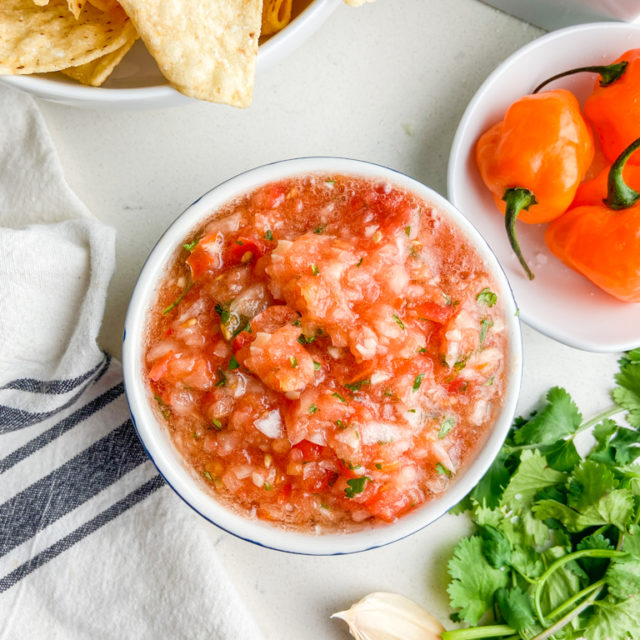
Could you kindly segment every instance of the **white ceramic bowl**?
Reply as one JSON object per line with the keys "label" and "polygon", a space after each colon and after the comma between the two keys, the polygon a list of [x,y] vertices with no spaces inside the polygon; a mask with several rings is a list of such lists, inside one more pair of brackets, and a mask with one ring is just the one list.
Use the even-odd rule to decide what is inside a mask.
{"label": "white ceramic bowl", "polygon": [[[125,388],[133,421],[143,444],[162,475],[183,500],[209,521],[239,537],[263,546],[284,551],[317,555],[341,554],[360,551],[380,546],[402,538],[430,524],[463,498],[480,479],[498,453],[511,424],[520,387],[522,352],[520,328],[515,305],[506,277],[488,246],[466,218],[438,193],[405,175],[384,167],[360,161],[336,158],[303,158],[274,163],[243,173],[216,187],[194,202],[165,232],[147,259],[134,290],[127,313],[123,346],[123,361]],[[219,504],[205,488],[201,479],[183,463],[172,442],[165,426],[158,421],[151,407],[154,401],[145,381],[143,358],[144,354],[144,337],[149,312],[156,300],[157,288],[172,261],[177,246],[214,211],[229,201],[262,185],[289,177],[313,173],[352,175],[388,181],[412,192],[433,205],[458,227],[484,261],[498,288],[498,294],[503,303],[509,347],[505,373],[507,382],[503,407],[492,431],[475,459],[460,475],[447,493],[389,525],[346,534],[306,534],[288,531],[261,521],[244,518]]]}
{"label": "white ceramic bowl", "polygon": [[[194,102],[172,88],[161,74],[155,62],[139,40],[102,87],[85,86],[59,73],[6,76],[0,76],[0,82],[4,83],[47,100],[78,107],[110,109],[134,109],[165,108]],[[260,73],[288,56],[320,27],[342,0],[313,0],[300,14],[294,17],[287,27],[267,40],[259,49],[256,72]]]}
{"label": "white ceramic bowl", "polygon": [[[507,273],[524,321],[540,331],[568,345],[591,351],[612,352],[640,346],[640,305],[620,302],[565,265],[547,250],[544,240],[545,225],[529,225],[517,222],[517,232],[522,250],[536,277],[534,281],[527,280],[508,243],[504,227],[504,218],[498,211],[489,191],[482,182],[473,157],[473,150],[478,137],[493,124],[501,120],[512,102],[531,91],[543,80],[559,72],[581,66],[607,64],[629,49],[640,47],[640,25],[608,22],[582,25],[559,30],[538,38],[509,57],[486,79],[469,104],[460,122],[451,150],[448,169],[448,195],[453,204],[463,211],[489,243]],[[581,101],[591,92],[595,78],[593,74],[580,74],[554,82],[549,88],[565,88],[574,92]]]}

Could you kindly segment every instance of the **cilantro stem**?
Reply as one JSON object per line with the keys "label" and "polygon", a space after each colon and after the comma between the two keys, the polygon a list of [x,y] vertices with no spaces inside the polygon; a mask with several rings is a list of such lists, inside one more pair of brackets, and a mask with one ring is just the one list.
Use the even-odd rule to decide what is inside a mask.
{"label": "cilantro stem", "polygon": [[[575,432],[568,437],[563,439],[566,441],[572,440],[577,434],[590,428],[605,419],[624,411],[626,410],[618,405],[613,405],[608,409],[589,420],[583,423],[577,428]],[[513,452],[529,449],[540,449],[540,442],[529,444],[516,446],[504,445],[504,449]]]}
{"label": "cilantro stem", "polygon": [[629,554],[617,550],[605,549],[583,549],[564,556],[552,563],[542,575],[538,578],[534,596],[534,602],[535,610],[541,624],[546,627],[547,623],[541,607],[542,587],[546,581],[554,572],[565,564],[572,561],[583,557],[602,558],[624,557]]}
{"label": "cilantro stem", "polygon": [[442,632],[441,637],[442,640],[471,640],[481,638],[489,638],[507,636],[512,636],[515,631],[512,627],[505,625],[488,625],[476,627]]}
{"label": "cilantro stem", "polygon": [[594,592],[584,601],[569,613],[565,616],[539,634],[530,639],[532,640],[546,640],[551,637],[578,616],[586,609],[594,604],[596,598],[600,595],[602,588]]}
{"label": "cilantro stem", "polygon": [[562,604],[548,614],[548,618],[553,619],[568,609],[569,609],[577,602],[594,591],[599,589],[607,582],[604,578],[590,585],[579,592]]}

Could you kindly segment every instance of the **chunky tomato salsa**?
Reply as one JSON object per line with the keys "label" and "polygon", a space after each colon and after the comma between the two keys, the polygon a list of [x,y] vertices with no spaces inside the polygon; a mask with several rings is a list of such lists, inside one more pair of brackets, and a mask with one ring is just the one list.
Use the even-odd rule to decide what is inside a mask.
{"label": "chunky tomato salsa", "polygon": [[500,406],[503,394],[506,341],[501,301],[483,263],[461,233],[432,205],[393,185],[356,177],[316,175],[274,182],[230,203],[186,239],[159,291],[150,319],[145,359],[148,382],[178,451],[222,502],[247,515],[303,531],[338,531],[390,522],[444,492],[481,444]]}

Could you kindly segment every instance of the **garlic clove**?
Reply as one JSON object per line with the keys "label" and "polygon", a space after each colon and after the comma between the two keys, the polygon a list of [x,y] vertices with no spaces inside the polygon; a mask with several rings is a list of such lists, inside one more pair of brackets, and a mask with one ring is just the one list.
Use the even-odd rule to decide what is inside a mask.
{"label": "garlic clove", "polygon": [[413,601],[399,594],[384,592],[375,592],[366,596],[347,610],[335,613],[331,617],[340,618],[348,624],[351,635],[357,640],[440,640],[444,627],[432,616]]}

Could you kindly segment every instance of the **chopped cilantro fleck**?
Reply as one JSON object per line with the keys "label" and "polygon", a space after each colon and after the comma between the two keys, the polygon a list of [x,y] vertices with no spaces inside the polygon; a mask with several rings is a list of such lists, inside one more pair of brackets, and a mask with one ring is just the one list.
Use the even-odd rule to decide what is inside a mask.
{"label": "chopped cilantro fleck", "polygon": [[441,424],[440,428],[438,432],[438,438],[441,439],[445,438],[446,436],[451,430],[455,426],[456,420],[452,417],[446,417]]}
{"label": "chopped cilantro fleck", "polygon": [[497,294],[496,294],[488,288],[484,288],[476,297],[476,300],[490,307],[492,307],[496,304],[497,300]]}
{"label": "chopped cilantro fleck", "polygon": [[219,379],[215,384],[215,386],[220,387],[225,386],[226,382],[226,376],[222,369],[218,367],[217,371],[218,377],[219,375]]}
{"label": "chopped cilantro fleck", "polygon": [[217,419],[214,418],[212,422],[216,430],[221,430],[223,427],[222,423]]}
{"label": "chopped cilantro fleck", "polygon": [[352,391],[358,391],[364,386],[370,385],[370,380],[368,379],[363,379],[363,380],[353,383],[344,383],[343,386]]}
{"label": "chopped cilantro fleck", "polygon": [[362,477],[349,479],[347,482],[348,487],[344,491],[347,498],[353,498],[357,494],[364,492],[365,485],[367,480],[372,481],[367,475]]}
{"label": "chopped cilantro fleck", "polygon": [[297,339],[298,342],[303,345],[312,343],[316,338],[317,337],[316,335],[312,336],[306,336],[302,333]]}
{"label": "chopped cilantro fleck", "polygon": [[211,482],[213,482],[213,478],[208,470],[204,470],[202,475],[206,478]]}
{"label": "chopped cilantro fleck", "polygon": [[415,377],[413,387],[413,391],[417,391],[420,387],[422,383],[425,373],[420,373],[422,374],[419,374]]}
{"label": "chopped cilantro fleck", "polygon": [[436,470],[438,474],[439,475],[443,475],[450,476],[451,474],[450,470],[449,470],[443,465],[439,462],[437,463],[436,464]]}
{"label": "chopped cilantro fleck", "polygon": [[230,316],[229,308],[230,302],[223,305],[217,302],[214,308],[215,312],[219,315],[222,324],[227,324],[229,320]]}
{"label": "chopped cilantro fleck", "polygon": [[315,404],[311,404],[308,409],[309,414],[313,414],[317,412],[318,410],[317,406]]}
{"label": "chopped cilantro fleck", "polygon": [[420,353],[422,354],[427,352],[427,349],[423,347],[419,347],[421,348],[418,348],[418,353]]}
{"label": "chopped cilantro fleck", "polygon": [[235,356],[236,355],[232,355],[229,362],[228,369],[231,370],[237,369],[240,366]]}
{"label": "chopped cilantro fleck", "polygon": [[339,427],[338,428],[342,429],[346,428],[347,425],[344,424],[342,420],[336,420],[335,424]]}
{"label": "chopped cilantro fleck", "polygon": [[298,366],[298,362],[295,356],[290,356],[289,359],[290,364],[292,368],[296,368]]}
{"label": "chopped cilantro fleck", "polygon": [[382,470],[383,465],[380,463],[375,463],[375,465],[376,469],[381,470]]}
{"label": "chopped cilantro fleck", "polygon": [[191,287],[191,283],[189,283],[177,299],[162,311],[162,315],[165,315],[177,307]]}
{"label": "chopped cilantro fleck", "polygon": [[331,396],[335,397],[345,404],[346,400],[342,395],[341,395],[337,392],[335,392],[331,394],[333,395]]}
{"label": "chopped cilantro fleck", "polygon": [[318,276],[320,272],[318,266],[314,263],[312,263],[311,266],[311,271],[314,276]]}
{"label": "chopped cilantro fleck", "polygon": [[363,262],[363,258],[361,257],[356,266],[359,267],[361,266]]}
{"label": "chopped cilantro fleck", "polygon": [[490,318],[484,318],[481,322],[481,328],[479,340],[480,345],[482,346],[485,340],[487,335],[488,329],[492,327],[494,323]]}
{"label": "chopped cilantro fleck", "polygon": [[383,392],[386,397],[393,397],[393,391],[392,391],[389,389],[385,389],[384,392]]}
{"label": "chopped cilantro fleck", "polygon": [[405,232],[407,236],[410,236],[411,234],[411,228],[410,226],[406,226],[405,228]]}
{"label": "chopped cilantro fleck", "polygon": [[404,330],[405,328],[405,326],[403,322],[396,314],[392,314],[392,317],[399,327]]}
{"label": "chopped cilantro fleck", "polygon": [[196,239],[189,243],[183,244],[184,249],[190,252],[192,252],[199,242],[199,239]]}
{"label": "chopped cilantro fleck", "polygon": [[273,235],[271,230],[267,230],[264,237],[268,240],[271,241],[273,240]]}
{"label": "chopped cilantro fleck", "polygon": [[321,370],[321,364],[313,360],[314,370],[317,371]]}
{"label": "chopped cilantro fleck", "polygon": [[263,486],[266,491],[270,491],[273,489],[273,485],[272,484],[268,482],[264,482],[264,484]]}
{"label": "chopped cilantro fleck", "polygon": [[322,234],[326,228],[328,226],[325,224],[319,224],[314,230],[314,234]]}

